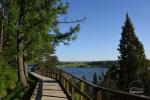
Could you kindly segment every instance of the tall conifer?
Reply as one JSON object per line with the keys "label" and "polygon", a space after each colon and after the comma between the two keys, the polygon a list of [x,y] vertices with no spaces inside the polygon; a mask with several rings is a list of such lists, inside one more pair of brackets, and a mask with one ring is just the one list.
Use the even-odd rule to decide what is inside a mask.
{"label": "tall conifer", "polygon": [[121,32],[121,37],[119,46],[118,50],[120,54],[118,57],[119,63],[120,65],[118,69],[119,69],[118,78],[119,78],[118,85],[120,89],[125,91],[129,91],[129,86],[131,82],[135,80],[139,80],[139,78],[138,76],[147,69],[148,65],[147,66],[147,61],[144,53],[144,49],[142,44],[139,40],[137,36],[135,35],[134,28],[129,16],[128,17],[128,13],[126,16],[126,20],[124,25],[122,29],[123,29],[122,34]]}

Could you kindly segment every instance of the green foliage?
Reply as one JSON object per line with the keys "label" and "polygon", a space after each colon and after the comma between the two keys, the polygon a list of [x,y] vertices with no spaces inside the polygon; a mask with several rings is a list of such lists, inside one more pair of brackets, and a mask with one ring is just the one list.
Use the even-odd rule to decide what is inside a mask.
{"label": "green foliage", "polygon": [[19,85],[12,91],[10,95],[8,95],[3,99],[6,100],[29,100],[37,84],[38,80],[38,79],[33,76],[32,77],[29,73],[29,80],[28,78],[29,87],[22,88],[21,85]]}
{"label": "green foliage", "polygon": [[149,71],[146,72],[144,72],[142,76],[142,80],[144,88],[144,95],[150,96],[150,84],[149,86],[150,82],[150,77],[149,79],[150,75]]}
{"label": "green foliage", "polygon": [[109,88],[110,89],[118,89],[117,84],[118,80],[117,75],[118,72],[117,67],[118,66],[112,65],[108,70],[106,74],[102,73],[102,76],[100,76],[100,81],[101,79],[100,86]]}
{"label": "green foliage", "polygon": [[[150,93],[149,89],[148,91],[149,85],[149,75],[147,69],[149,62],[146,58],[144,53],[144,49],[142,44],[137,37],[134,32],[134,28],[130,19],[128,15],[126,17],[125,25],[123,26],[123,30],[121,34],[121,37],[119,47],[118,49],[120,54],[118,58],[119,64],[119,66],[114,65],[110,67],[106,74],[103,74],[100,78],[102,81],[100,85],[101,86],[109,88],[114,89],[125,91],[129,91],[129,87],[131,82],[137,80],[142,81],[144,88],[144,94],[147,95]],[[110,100],[115,97],[112,95],[105,93],[105,97],[107,97],[106,99]]]}
{"label": "green foliage", "polygon": [[[10,92],[15,88],[17,80],[17,73],[20,70],[15,71],[14,69],[19,67],[18,61],[17,61],[19,57],[23,57],[23,60],[26,58],[27,62],[34,61],[32,62],[38,61],[39,58],[43,55],[47,57],[47,59],[44,63],[44,67],[55,66],[58,62],[58,61],[57,57],[53,55],[55,50],[55,48],[60,42],[67,43],[68,43],[76,38],[76,32],[79,32],[80,28],[78,24],[69,28],[67,32],[64,33],[60,32],[59,27],[59,17],[60,17],[66,14],[69,6],[68,3],[64,3],[64,1],[58,0],[44,1],[46,0],[18,0],[20,1],[14,0],[5,0],[5,8],[4,27],[3,46],[3,50],[2,54],[3,58],[2,60],[0,59],[0,91],[0,97],[4,96]],[[20,80],[24,78],[20,78],[23,74],[23,70],[21,74],[18,75],[19,76]],[[24,80],[19,82],[25,82],[26,80]],[[22,61],[20,64],[23,64],[24,61]]]}
{"label": "green foliage", "polygon": [[17,42],[16,37],[17,28],[18,14],[18,8],[17,1],[15,0],[5,0],[5,11],[4,26],[3,42],[3,50],[2,54],[5,58],[5,61],[11,66],[16,66],[14,67],[18,66],[16,64],[17,51],[16,46],[16,40]]}
{"label": "green foliage", "polygon": [[80,95],[77,93],[75,93],[74,96],[74,100],[80,100]]}
{"label": "green foliage", "polygon": [[[61,33],[59,29],[59,23],[58,18],[61,16],[66,14],[68,9],[68,3],[64,3],[60,0],[51,0],[51,3],[50,1],[40,0],[25,0],[25,8],[24,21],[22,29],[25,35],[24,38],[24,48],[22,49],[27,49],[27,53],[28,53],[30,59],[33,59],[39,56],[39,55],[43,55],[43,53],[48,53],[48,50],[51,54],[51,50],[53,50],[55,46],[54,44],[59,44],[60,42],[69,41],[73,40],[76,34],[73,34],[79,31],[79,25],[75,26],[70,28],[68,32],[64,33]],[[55,33],[56,34],[51,34],[51,33]]]}
{"label": "green foliage", "polygon": [[15,34],[17,30],[17,23],[18,17],[17,11],[18,13],[17,5],[17,1],[15,0],[6,0],[4,1],[5,5],[5,16],[3,20],[4,22],[4,26],[3,43],[3,51],[0,55],[0,98],[3,97],[7,97],[7,95],[10,95],[12,91],[16,88],[16,86],[18,79],[17,72],[15,68],[16,66],[16,38]]}
{"label": "green foliage", "polygon": [[5,96],[9,94],[9,92],[13,90],[16,86],[17,80],[17,72],[4,61],[4,58],[3,60],[1,56],[0,59],[0,98]]}
{"label": "green foliage", "polygon": [[98,83],[98,77],[96,72],[94,72],[93,77],[93,84],[97,85]]}
{"label": "green foliage", "polygon": [[119,49],[120,56],[118,57],[120,66],[119,66],[118,70],[119,68],[119,80],[118,84],[120,89],[125,91],[129,91],[129,86],[132,81],[137,79],[138,74],[143,72],[143,71],[147,70],[148,64],[144,53],[144,49],[142,44],[139,40],[135,34],[134,29],[134,28],[130,19],[128,15],[127,14],[125,24],[122,29],[123,29],[122,33],[121,34],[122,37],[121,37],[119,46],[118,51]]}
{"label": "green foliage", "polygon": [[41,67],[41,68],[45,68],[56,67],[57,66],[59,61],[58,60],[57,56],[53,56],[46,54],[42,56],[40,56],[42,57],[38,60],[37,65]]}

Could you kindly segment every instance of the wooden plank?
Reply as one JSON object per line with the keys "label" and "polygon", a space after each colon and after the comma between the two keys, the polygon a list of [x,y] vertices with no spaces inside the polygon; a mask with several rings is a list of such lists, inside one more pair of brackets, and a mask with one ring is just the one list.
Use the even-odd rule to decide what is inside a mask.
{"label": "wooden plank", "polygon": [[68,100],[67,96],[66,95],[58,83],[54,79],[43,76],[40,75],[33,72],[31,72],[32,75],[40,80],[40,81],[37,85],[32,96],[30,100]]}

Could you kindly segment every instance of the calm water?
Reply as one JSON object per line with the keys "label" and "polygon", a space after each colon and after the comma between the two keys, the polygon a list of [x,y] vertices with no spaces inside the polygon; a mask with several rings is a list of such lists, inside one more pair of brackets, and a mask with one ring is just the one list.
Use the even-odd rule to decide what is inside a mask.
{"label": "calm water", "polygon": [[[98,77],[100,74],[101,76],[102,72],[107,73],[105,72],[109,69],[107,68],[101,68],[97,67],[91,68],[76,68],[64,67],[66,68],[61,68],[64,70],[78,77],[82,78],[83,75],[85,75],[86,79],[91,82],[93,81],[93,75],[96,71]],[[28,71],[31,72],[31,69],[35,66],[31,64],[29,65],[28,66]]]}
{"label": "calm water", "polygon": [[62,69],[78,77],[83,77],[81,76],[85,75],[86,79],[91,82],[92,82],[93,78],[94,71],[95,72],[96,72],[98,76],[102,74],[103,71],[105,74],[108,69],[106,68],[100,68],[96,67],[94,68],[64,68]]}

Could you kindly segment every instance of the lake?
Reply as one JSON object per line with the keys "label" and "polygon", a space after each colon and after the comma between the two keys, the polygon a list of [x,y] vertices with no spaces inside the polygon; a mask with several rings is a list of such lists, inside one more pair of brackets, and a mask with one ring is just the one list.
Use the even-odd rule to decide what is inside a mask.
{"label": "lake", "polygon": [[109,68],[102,68],[98,67],[90,68],[92,67],[88,68],[71,68],[67,67],[69,68],[66,67],[65,68],[61,68],[64,70],[78,77],[82,78],[83,75],[85,75],[86,79],[91,82],[93,81],[93,74],[96,72],[98,76],[102,74],[102,72],[106,73],[108,69]]}
{"label": "lake", "polygon": [[[67,67],[63,67],[65,68],[60,68],[78,77],[82,78],[83,75],[85,75],[86,79],[91,82],[93,81],[93,74],[96,72],[98,76],[102,74],[102,72],[106,73],[108,69],[109,68],[97,67],[91,67],[85,68],[79,67],[75,68]],[[31,72],[31,69],[36,65],[30,64],[28,66],[28,72]]]}

